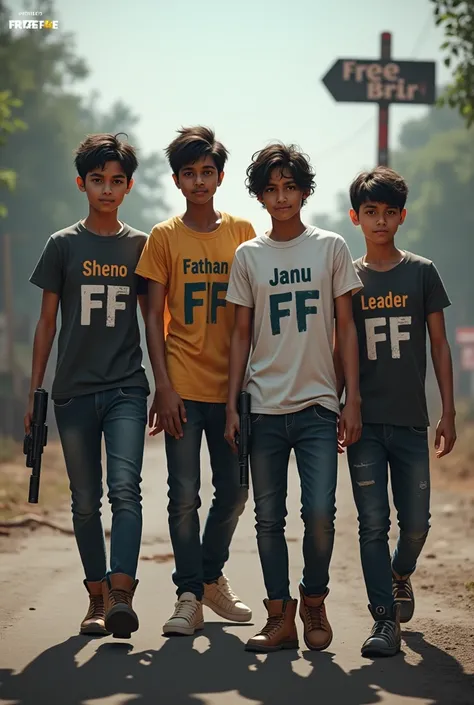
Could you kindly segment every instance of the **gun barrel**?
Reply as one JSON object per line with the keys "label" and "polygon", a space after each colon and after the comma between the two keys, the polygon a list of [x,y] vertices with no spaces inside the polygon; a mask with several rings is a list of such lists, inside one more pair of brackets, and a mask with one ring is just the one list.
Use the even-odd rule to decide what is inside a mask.
{"label": "gun barrel", "polygon": [[24,451],[27,456],[26,463],[27,467],[32,467],[32,472],[30,478],[28,502],[34,504],[38,503],[41,468],[43,450],[47,443],[47,430],[46,419],[47,415],[48,393],[43,389],[37,389],[34,394],[34,402],[30,434],[25,437]]}
{"label": "gun barrel", "polygon": [[239,396],[240,435],[239,444],[240,486],[248,489],[249,485],[249,461],[250,439],[251,428],[250,407],[250,396],[246,391],[242,391]]}

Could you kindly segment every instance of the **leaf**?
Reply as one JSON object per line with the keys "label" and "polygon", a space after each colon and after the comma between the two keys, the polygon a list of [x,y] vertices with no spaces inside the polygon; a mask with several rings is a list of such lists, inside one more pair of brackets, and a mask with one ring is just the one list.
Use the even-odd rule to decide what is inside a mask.
{"label": "leaf", "polygon": [[451,56],[450,58],[449,56],[444,59],[444,65],[449,68],[451,64]]}

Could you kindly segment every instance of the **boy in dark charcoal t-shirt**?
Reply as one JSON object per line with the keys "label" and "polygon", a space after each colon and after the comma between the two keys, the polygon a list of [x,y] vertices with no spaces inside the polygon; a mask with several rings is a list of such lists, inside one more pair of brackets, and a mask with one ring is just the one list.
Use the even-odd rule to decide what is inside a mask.
{"label": "boy in dark charcoal t-shirt", "polygon": [[[442,400],[442,417],[437,426],[435,445],[439,458],[452,450],[456,437],[451,354],[445,331],[444,310],[450,303],[435,265],[425,258],[397,249],[393,238],[406,216],[405,206],[408,190],[405,181],[391,169],[379,167],[371,172],[359,175],[350,186],[352,223],[361,226],[366,241],[367,253],[354,263],[364,288],[353,297],[354,319],[358,330],[363,431],[360,440],[347,449],[355,501],[358,509],[361,559],[370,604],[369,608],[375,622],[372,632],[361,648],[364,656],[393,655],[400,650],[400,622],[408,622],[414,613],[414,598],[410,578],[429,531],[429,499],[430,493],[428,427],[429,423],[425,393],[426,355],[426,327],[430,337],[432,357]],[[390,558],[388,539],[390,508],[387,488],[389,468],[400,533],[394,553]]]}
{"label": "boy in dark charcoal t-shirt", "polygon": [[[53,404],[71,488],[74,531],[85,574],[84,582],[90,597],[89,609],[80,627],[81,634],[108,634],[128,638],[138,627],[138,618],[132,606],[142,527],[140,485],[149,389],[143,366],[137,315],[137,300],[145,311],[147,283],[134,273],[147,236],[119,221],[116,212],[133,185],[132,176],[137,166],[135,150],[115,135],[89,135],[76,151],[77,184],[90,201],[88,218],[50,236],[30,281],[43,290],[42,308],[35,335],[29,403],[25,419],[25,431],[30,429],[34,389],[41,386],[56,331],[57,310],[61,307],[61,328],[59,333],[57,366],[52,391]],[[108,496],[113,512],[111,539],[110,573],[107,573],[104,536],[100,515],[102,486],[101,443],[103,435],[106,447]]]}

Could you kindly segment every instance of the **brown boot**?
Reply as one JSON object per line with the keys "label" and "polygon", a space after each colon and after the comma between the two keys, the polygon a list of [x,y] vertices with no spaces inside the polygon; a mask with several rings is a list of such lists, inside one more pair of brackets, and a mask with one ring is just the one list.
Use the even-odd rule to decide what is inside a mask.
{"label": "brown boot", "polygon": [[132,602],[134,594],[138,581],[131,577],[125,574],[118,573],[116,574],[111,574],[104,579],[103,583],[103,590],[105,606],[105,628],[116,638],[130,638],[132,632],[137,631],[139,624],[138,617],[132,607]]}
{"label": "brown boot", "polygon": [[92,582],[84,580],[84,584],[89,594],[89,609],[80,627],[80,634],[87,635],[107,635],[108,633],[105,627],[105,612],[102,585],[102,581]]}
{"label": "brown boot", "polygon": [[304,638],[306,646],[312,650],[321,651],[329,647],[333,637],[332,630],[327,618],[324,602],[329,593],[328,589],[324,595],[311,597],[305,595],[300,584],[300,606],[299,613],[304,625]]}
{"label": "brown boot", "polygon": [[297,607],[297,600],[269,600],[265,599],[264,603],[268,613],[268,618],[265,626],[259,633],[248,641],[245,648],[248,651],[266,653],[286,649],[298,649],[298,637],[295,623],[295,619]]}

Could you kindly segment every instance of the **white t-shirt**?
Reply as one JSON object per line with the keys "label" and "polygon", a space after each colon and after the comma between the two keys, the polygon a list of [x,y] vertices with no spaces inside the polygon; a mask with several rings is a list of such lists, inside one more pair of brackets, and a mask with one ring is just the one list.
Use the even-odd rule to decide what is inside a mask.
{"label": "white t-shirt", "polygon": [[337,413],[339,409],[333,358],[334,314],[334,299],[350,291],[354,293],[362,287],[345,240],[337,234],[311,226],[292,241],[278,242],[264,235],[238,246],[232,267],[227,295],[228,302],[254,309],[252,347],[247,369],[245,386],[251,397],[251,413],[275,414],[294,413],[317,403]]}

